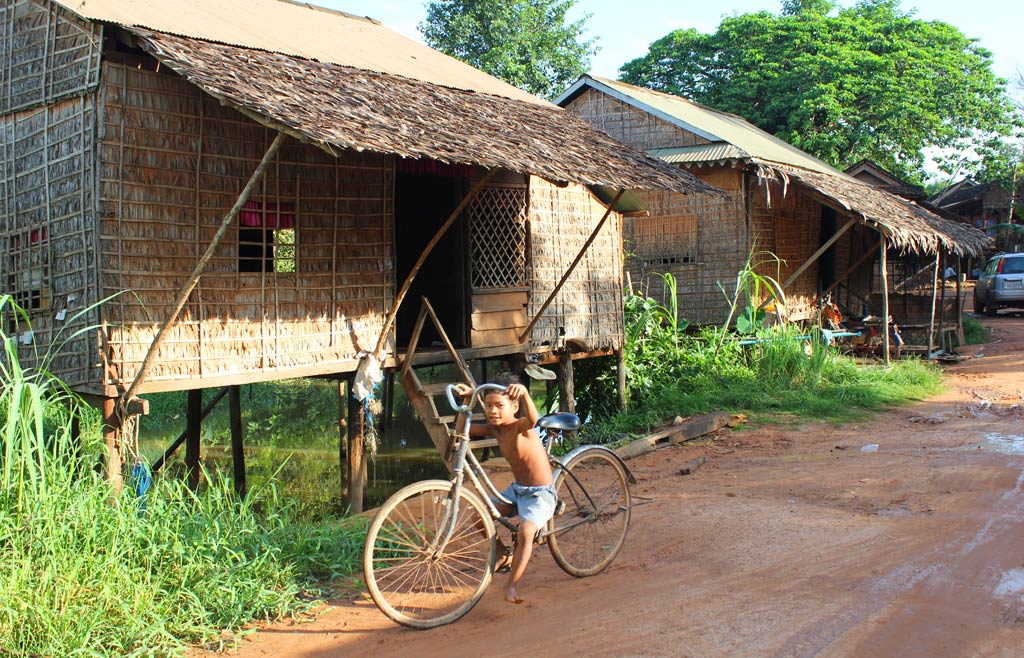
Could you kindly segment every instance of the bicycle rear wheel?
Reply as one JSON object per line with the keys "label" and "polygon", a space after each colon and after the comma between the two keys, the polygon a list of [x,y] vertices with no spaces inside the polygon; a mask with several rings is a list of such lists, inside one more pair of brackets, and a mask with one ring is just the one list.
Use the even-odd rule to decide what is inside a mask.
{"label": "bicycle rear wheel", "polygon": [[416,628],[430,628],[453,622],[468,612],[480,600],[490,581],[495,555],[495,535],[493,522],[483,502],[473,492],[461,489],[456,522],[443,552],[432,551],[431,543],[447,530],[444,519],[451,505],[449,497],[452,484],[446,481],[434,480],[415,483],[400,490],[384,503],[369,527],[364,550],[364,577],[371,596],[382,612],[397,623]]}
{"label": "bicycle rear wheel", "polygon": [[630,494],[625,469],[615,455],[604,449],[592,448],[583,451],[568,462],[558,476],[556,487],[558,499],[565,504],[564,512],[552,519],[552,533],[548,540],[550,551],[557,564],[566,572],[577,577],[593,576],[607,567],[614,559],[623,545],[631,517]]}

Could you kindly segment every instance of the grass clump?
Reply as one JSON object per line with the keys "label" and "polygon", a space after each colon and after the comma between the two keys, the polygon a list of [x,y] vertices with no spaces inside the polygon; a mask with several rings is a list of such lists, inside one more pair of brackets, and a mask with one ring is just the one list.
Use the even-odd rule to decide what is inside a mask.
{"label": "grass clump", "polygon": [[[21,368],[15,341],[0,330],[0,420],[0,564],[0,654],[34,656],[129,656],[182,654],[189,643],[221,643],[253,620],[278,618],[310,610],[318,589],[358,571],[365,528],[359,521],[313,523],[297,518],[292,505],[278,498],[273,481],[240,500],[228,478],[208,474],[200,493],[192,492],[182,481],[158,478],[141,498],[130,486],[117,496],[92,467],[102,446],[97,426],[86,430],[78,442],[73,439],[70,419],[82,403],[62,383],[47,372],[50,355],[45,355],[36,369]],[[0,312],[22,316],[9,297],[0,297]]]}
{"label": "grass clump", "polygon": [[[585,428],[584,442],[605,442],[649,430],[678,415],[684,416],[718,410],[747,413],[766,419],[777,413],[799,418],[840,422],[860,417],[869,411],[923,399],[941,389],[942,372],[935,366],[915,359],[897,360],[888,367],[858,361],[821,342],[816,330],[803,335],[795,328],[752,326],[747,345],[725,328],[709,327],[692,334],[679,330],[686,324],[675,319],[676,309],[641,295],[627,295],[625,351],[629,385],[629,412],[608,413],[609,405],[592,404],[583,411],[592,419]],[[613,391],[613,374],[596,377],[595,390]]]}

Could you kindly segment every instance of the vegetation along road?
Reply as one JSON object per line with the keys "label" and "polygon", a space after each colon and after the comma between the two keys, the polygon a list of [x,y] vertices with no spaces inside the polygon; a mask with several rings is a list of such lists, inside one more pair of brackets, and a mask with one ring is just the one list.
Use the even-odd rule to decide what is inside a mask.
{"label": "vegetation along road", "polygon": [[[273,626],[242,642],[236,655],[319,658],[328,656],[577,655],[600,656],[1021,656],[1024,634],[1024,313],[985,320],[994,329],[990,344],[965,348],[976,357],[949,368],[946,391],[930,400],[849,425],[758,426],[720,434],[705,445],[668,448],[629,462],[639,479],[635,492],[657,501],[635,509],[627,546],[607,572],[589,579],[574,579],[562,573],[544,551],[539,552],[524,581],[525,605],[506,604],[497,586],[461,622],[431,631],[413,631],[392,624],[364,597],[337,601],[314,622]],[[680,468],[702,454],[708,461],[692,475],[680,475]]]}

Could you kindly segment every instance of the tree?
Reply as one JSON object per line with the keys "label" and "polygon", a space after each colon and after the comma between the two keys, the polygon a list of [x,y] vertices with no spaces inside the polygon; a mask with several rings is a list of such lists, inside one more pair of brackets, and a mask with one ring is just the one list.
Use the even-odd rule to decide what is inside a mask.
{"label": "tree", "polygon": [[900,9],[898,0],[861,0],[854,6],[834,11],[834,3],[821,0],[786,0],[781,15],[763,12],[725,18],[713,35],[691,30],[677,30],[651,44],[648,54],[621,67],[623,81],[687,97],[716,108],[741,115],[759,127],[840,168],[867,157],[888,169],[918,183],[923,179],[924,148],[961,150],[998,141],[1011,133],[1016,114],[1007,92],[1007,83],[993,74],[991,53],[946,22],[920,20]]}
{"label": "tree", "polygon": [[580,41],[589,15],[575,22],[566,22],[566,14],[575,4],[575,0],[444,0],[428,4],[427,19],[418,26],[428,45],[457,58],[529,92],[546,97],[552,97],[589,69],[590,58],[596,51],[594,40]]}

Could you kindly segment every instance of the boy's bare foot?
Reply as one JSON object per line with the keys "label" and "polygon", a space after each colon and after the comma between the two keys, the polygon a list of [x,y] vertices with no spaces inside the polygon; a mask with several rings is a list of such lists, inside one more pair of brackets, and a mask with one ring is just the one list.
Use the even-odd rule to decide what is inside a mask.
{"label": "boy's bare foot", "polygon": [[510,552],[506,552],[498,557],[495,563],[494,570],[495,573],[507,573],[510,571],[513,560],[513,554]]}
{"label": "boy's bare foot", "polygon": [[516,604],[521,604],[525,601],[518,596],[517,592],[515,587],[506,587],[504,597],[508,602]]}

